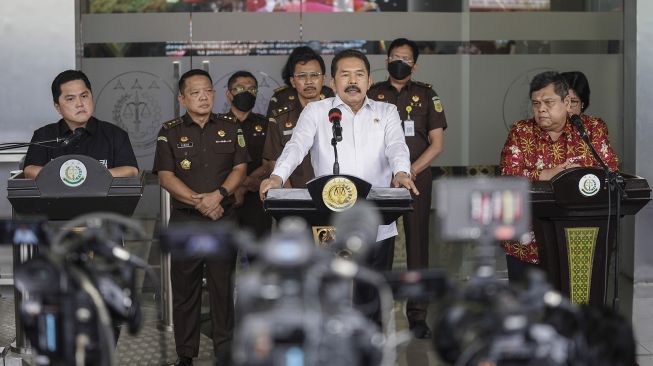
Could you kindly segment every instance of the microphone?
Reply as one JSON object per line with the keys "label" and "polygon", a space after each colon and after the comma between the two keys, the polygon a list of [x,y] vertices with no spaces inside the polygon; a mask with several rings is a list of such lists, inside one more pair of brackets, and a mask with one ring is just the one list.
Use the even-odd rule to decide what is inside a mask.
{"label": "microphone", "polygon": [[64,138],[60,145],[63,147],[65,147],[69,145],[73,142],[79,139],[85,132],[85,128],[81,127],[76,129],[75,129],[72,134],[71,133],[68,137]]}
{"label": "microphone", "polygon": [[336,239],[333,246],[341,257],[352,257],[356,260],[362,261],[371,246],[375,243],[379,226],[382,222],[380,214],[372,204],[366,201],[359,201],[351,208],[342,212],[336,213],[332,224],[336,229]]}
{"label": "microphone", "polygon": [[579,133],[584,142],[588,145],[590,151],[595,159],[607,174],[610,172],[609,168],[602,159],[596,150],[591,142],[582,122],[581,118],[577,115],[573,114],[570,118],[572,123]]}
{"label": "microphone", "polygon": [[333,137],[337,143],[338,142],[342,141],[342,128],[340,123],[342,116],[342,111],[338,108],[332,108],[329,112],[328,116],[329,120],[332,124]]}

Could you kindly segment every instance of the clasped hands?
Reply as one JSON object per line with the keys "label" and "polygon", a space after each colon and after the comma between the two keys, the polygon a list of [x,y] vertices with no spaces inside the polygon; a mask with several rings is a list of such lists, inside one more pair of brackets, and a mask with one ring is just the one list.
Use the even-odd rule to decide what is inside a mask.
{"label": "clasped hands", "polygon": [[216,190],[217,191],[206,193],[194,194],[190,197],[197,201],[195,208],[203,215],[209,218],[214,221],[220,219],[224,214],[224,209],[221,204],[221,203],[224,198],[220,192]]}

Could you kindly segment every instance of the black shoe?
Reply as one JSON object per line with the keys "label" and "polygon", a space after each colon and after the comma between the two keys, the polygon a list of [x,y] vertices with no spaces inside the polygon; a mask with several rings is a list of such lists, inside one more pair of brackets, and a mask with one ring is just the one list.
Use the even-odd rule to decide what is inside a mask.
{"label": "black shoe", "polygon": [[428,339],[432,337],[431,331],[427,325],[425,320],[418,320],[409,322],[409,328],[413,334],[415,338],[422,339]]}
{"label": "black shoe", "polygon": [[193,364],[192,358],[186,357],[179,357],[175,363],[174,366],[192,366]]}

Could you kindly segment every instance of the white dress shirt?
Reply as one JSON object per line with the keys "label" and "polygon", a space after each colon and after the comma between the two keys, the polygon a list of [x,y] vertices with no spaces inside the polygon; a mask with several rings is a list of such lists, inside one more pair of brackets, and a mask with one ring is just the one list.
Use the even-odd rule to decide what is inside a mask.
{"label": "white dress shirt", "polygon": [[[342,112],[342,141],[337,144],[340,173],[360,177],[376,187],[390,187],[395,173],[402,171],[410,175],[410,157],[397,108],[393,104],[374,101],[366,97],[363,105],[356,115],[338,96],[308,103],[302,112],[292,134],[290,141],[286,144],[281,155],[277,160],[272,174],[279,176],[285,182],[310,150],[313,169],[316,176],[333,174],[334,152],[331,143],[332,136],[332,126],[328,119],[328,112],[337,106]],[[377,241],[397,235],[396,223],[381,225],[377,233]]]}

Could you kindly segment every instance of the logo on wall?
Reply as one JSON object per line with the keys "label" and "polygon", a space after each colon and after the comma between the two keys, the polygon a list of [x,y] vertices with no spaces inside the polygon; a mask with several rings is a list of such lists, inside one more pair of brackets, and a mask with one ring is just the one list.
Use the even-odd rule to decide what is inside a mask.
{"label": "logo on wall", "polygon": [[506,130],[509,130],[516,121],[529,118],[533,116],[530,98],[529,99],[528,93],[531,81],[534,76],[545,71],[553,71],[549,68],[536,68],[527,71],[517,76],[509,85],[504,94],[502,110],[503,119]]}
{"label": "logo on wall", "polygon": [[60,169],[60,178],[64,184],[70,187],[77,187],[84,183],[87,176],[87,170],[85,166],[81,161],[74,159],[70,159],[63,163]]}
{"label": "logo on wall", "polygon": [[105,84],[98,95],[96,109],[98,117],[112,122],[128,132],[136,156],[141,157],[153,155],[155,149],[157,133],[161,127],[161,123],[174,116],[174,90],[168,83],[158,76],[152,73],[141,71],[131,71],[117,75]]}
{"label": "logo on wall", "polygon": [[596,175],[592,174],[585,174],[579,181],[579,189],[580,193],[587,197],[594,196],[599,192],[600,188],[600,179]]}

